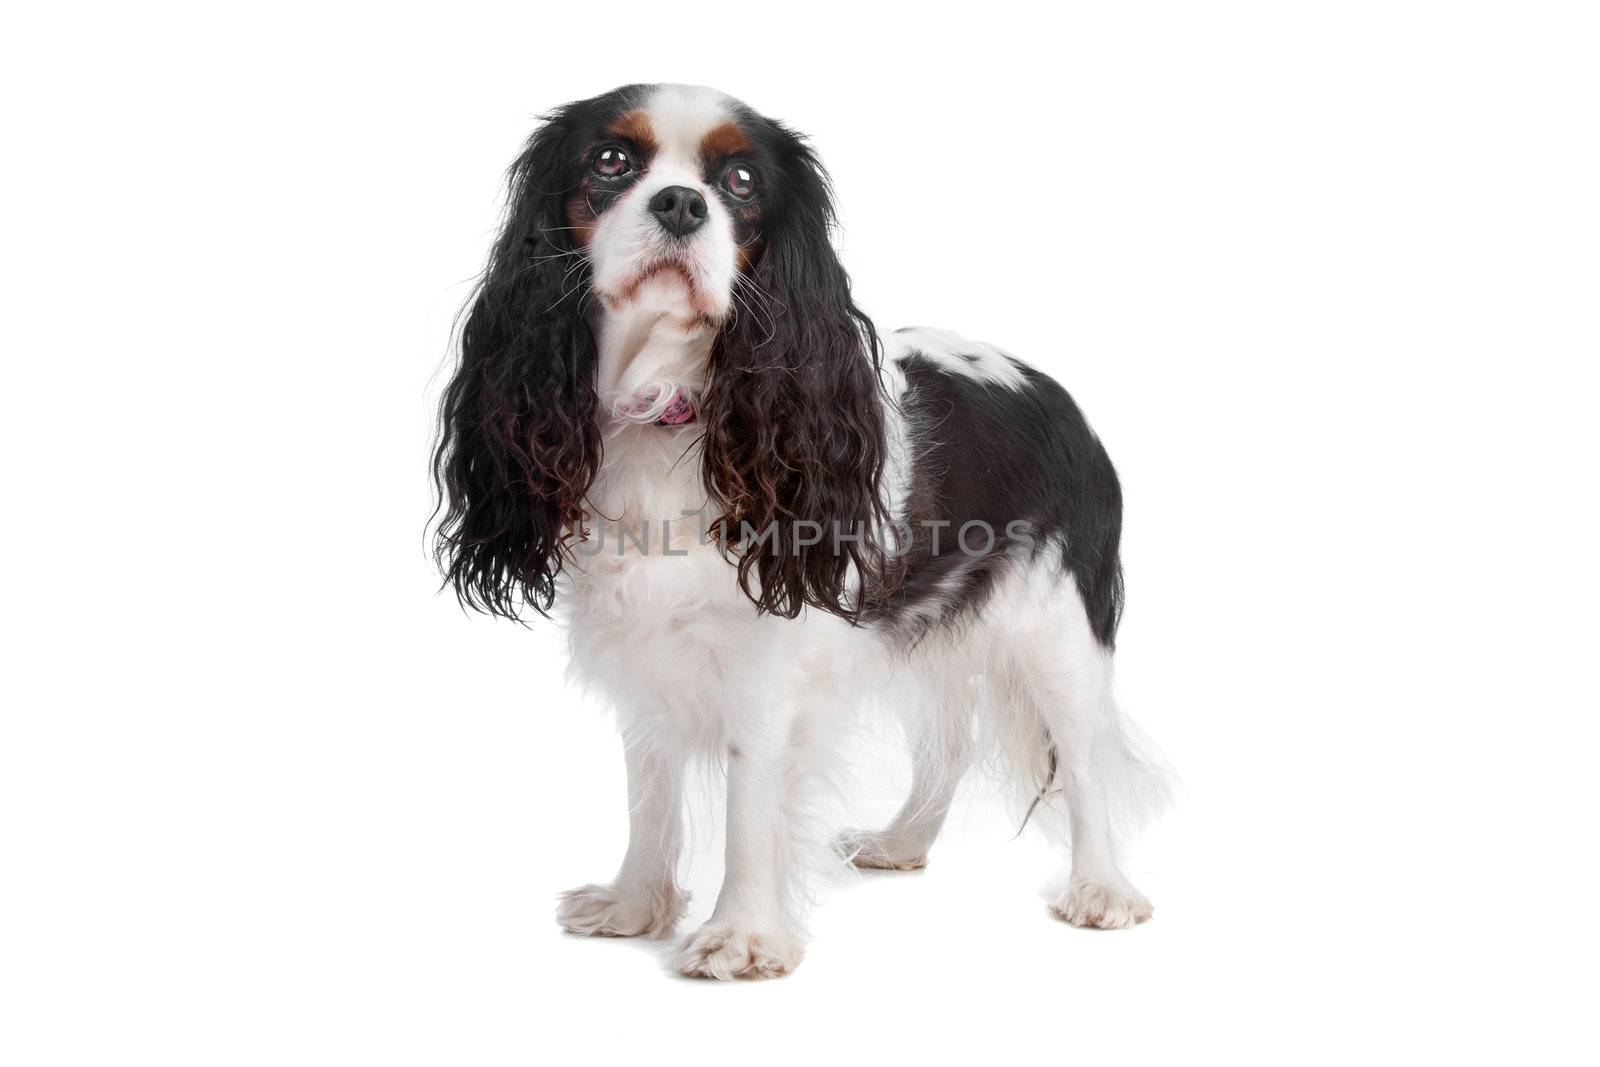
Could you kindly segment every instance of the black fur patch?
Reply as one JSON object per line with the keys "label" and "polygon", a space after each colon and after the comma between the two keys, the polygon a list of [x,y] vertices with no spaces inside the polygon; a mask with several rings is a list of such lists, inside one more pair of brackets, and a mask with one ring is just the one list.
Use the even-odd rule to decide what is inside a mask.
{"label": "black fur patch", "polygon": [[[910,489],[903,508],[912,536],[902,583],[883,605],[879,622],[915,640],[930,629],[978,610],[991,596],[997,578],[1018,561],[1050,553],[1073,574],[1095,636],[1108,649],[1113,646],[1124,597],[1118,550],[1122,512],[1120,486],[1108,454],[1067,392],[1050,377],[1017,362],[1026,384],[1021,390],[942,370],[937,363],[913,350],[896,360],[908,379],[903,404],[914,451]],[[1007,533],[1018,521],[1025,522],[1032,545]],[[987,552],[985,528],[994,532],[994,544]],[[958,538],[969,522],[986,525],[968,527],[964,546]]]}
{"label": "black fur patch", "polygon": [[582,193],[591,148],[606,139],[605,125],[638,103],[645,87],[628,86],[596,98],[563,106],[548,114],[510,170],[507,215],[462,327],[459,363],[442,399],[433,468],[443,513],[435,532],[435,556],[462,605],[514,619],[525,606],[544,613],[552,605],[556,580],[584,514],[584,498],[600,460],[600,441],[595,429],[594,339],[580,307],[591,277],[568,208],[575,195],[593,220],[593,206]]}

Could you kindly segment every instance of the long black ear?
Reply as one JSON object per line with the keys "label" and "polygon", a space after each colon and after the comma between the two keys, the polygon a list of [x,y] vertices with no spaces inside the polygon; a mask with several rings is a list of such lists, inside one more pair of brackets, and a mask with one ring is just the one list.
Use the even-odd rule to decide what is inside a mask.
{"label": "long black ear", "polygon": [[580,153],[569,117],[558,111],[536,132],[510,171],[508,216],[462,329],[459,365],[442,398],[434,472],[444,516],[435,533],[435,558],[462,604],[491,614],[517,618],[521,604],[546,613],[571,539],[582,524],[582,501],[599,465],[599,442],[595,427],[595,342],[579,308],[590,284],[589,264],[567,228],[564,200],[572,191],[573,153]]}
{"label": "long black ear", "polygon": [[834,214],[829,183],[812,151],[794,134],[775,124],[776,176],[762,222],[762,250],[753,270],[739,284],[738,311],[716,339],[702,411],[704,422],[704,479],[710,498],[721,511],[716,528],[729,543],[739,542],[738,570],[741,587],[762,611],[793,619],[807,604],[858,622],[868,595],[885,575],[880,536],[886,518],[880,490],[885,428],[878,372],[881,347],[871,322],[852,300],[849,280],[829,240]]}

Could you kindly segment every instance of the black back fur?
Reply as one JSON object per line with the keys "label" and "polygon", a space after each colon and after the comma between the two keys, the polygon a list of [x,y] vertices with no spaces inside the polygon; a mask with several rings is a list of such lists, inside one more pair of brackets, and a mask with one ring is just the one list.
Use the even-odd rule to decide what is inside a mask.
{"label": "black back fur", "polygon": [[[914,446],[913,474],[905,511],[912,538],[904,559],[904,580],[883,609],[882,620],[913,641],[929,628],[977,610],[988,600],[997,579],[1024,549],[1033,556],[1048,552],[1073,573],[1094,634],[1106,648],[1113,647],[1123,604],[1123,582],[1119,553],[1123,501],[1117,476],[1106,451],[1069,395],[1054,379],[1017,362],[1025,387],[1017,389],[945,370],[914,350],[897,359],[908,385],[902,404]],[[996,535],[993,548],[982,554],[963,551],[957,537],[967,523],[982,523]],[[1026,538],[1007,536],[1007,528],[1018,519],[1027,524]],[[975,550],[987,542],[974,526],[966,543]]]}

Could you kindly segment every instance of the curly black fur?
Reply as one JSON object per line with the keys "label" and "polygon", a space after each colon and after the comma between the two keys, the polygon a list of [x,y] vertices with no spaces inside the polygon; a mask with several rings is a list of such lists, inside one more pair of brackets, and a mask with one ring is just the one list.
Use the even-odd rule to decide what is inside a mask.
{"label": "curly black fur", "polygon": [[462,330],[460,363],[442,401],[433,472],[445,513],[435,536],[435,557],[462,605],[514,619],[524,604],[543,614],[550,608],[569,543],[582,528],[583,498],[601,461],[595,422],[595,340],[579,308],[590,282],[590,269],[568,226],[564,203],[575,187],[575,174],[598,118],[624,107],[636,90],[629,86],[602,97],[565,106],[547,116],[509,172],[509,211]]}
{"label": "curly black fur", "polygon": [[[873,325],[851,298],[850,281],[829,240],[835,214],[828,180],[812,150],[783,125],[751,115],[745,122],[769,171],[778,175],[763,210],[760,257],[740,291],[745,307],[719,334],[712,353],[710,383],[704,398],[704,481],[711,499],[723,511],[716,527],[729,542],[754,545],[747,533],[775,532],[772,539],[736,554],[740,586],[761,611],[793,619],[807,604],[858,622],[868,595],[886,576],[879,535],[887,520],[879,486],[885,451],[884,412],[878,377],[880,345]],[[804,544],[820,528],[820,542]]]}

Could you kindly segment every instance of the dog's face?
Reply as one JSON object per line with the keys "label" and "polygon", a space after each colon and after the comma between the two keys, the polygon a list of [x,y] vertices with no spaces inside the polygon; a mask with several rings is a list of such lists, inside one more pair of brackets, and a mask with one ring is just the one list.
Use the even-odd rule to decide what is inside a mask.
{"label": "dog's face", "polygon": [[769,199],[783,184],[775,126],[713,90],[682,86],[664,86],[605,97],[584,119],[582,154],[574,160],[573,191],[565,203],[565,222],[591,264],[593,289],[609,310],[617,311],[636,298],[643,285],[667,275],[696,314],[714,324],[723,321],[733,306],[735,286],[761,253],[763,215]]}

